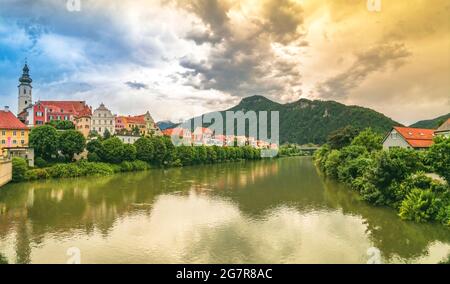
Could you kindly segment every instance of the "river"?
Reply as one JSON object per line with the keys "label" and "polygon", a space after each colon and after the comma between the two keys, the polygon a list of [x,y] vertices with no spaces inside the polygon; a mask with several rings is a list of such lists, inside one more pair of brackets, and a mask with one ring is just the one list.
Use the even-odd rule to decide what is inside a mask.
{"label": "river", "polygon": [[440,225],[418,224],[401,221],[393,209],[373,207],[359,200],[358,195],[343,186],[323,179],[309,157],[300,157],[159,170],[103,177],[41,181],[32,183],[10,184],[0,189],[0,253],[11,263],[59,263],[74,262],[89,263],[364,263],[371,262],[394,263],[437,263],[450,253],[450,230]]}

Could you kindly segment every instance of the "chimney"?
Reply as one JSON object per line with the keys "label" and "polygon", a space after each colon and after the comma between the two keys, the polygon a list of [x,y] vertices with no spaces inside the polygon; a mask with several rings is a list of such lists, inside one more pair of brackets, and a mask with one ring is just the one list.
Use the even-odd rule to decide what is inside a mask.
{"label": "chimney", "polygon": [[9,112],[9,106],[4,106],[4,110]]}

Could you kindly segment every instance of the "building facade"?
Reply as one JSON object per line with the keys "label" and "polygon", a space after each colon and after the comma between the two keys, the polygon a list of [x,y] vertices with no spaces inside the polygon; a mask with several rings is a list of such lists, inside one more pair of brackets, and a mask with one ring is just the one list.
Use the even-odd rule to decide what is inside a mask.
{"label": "building facade", "polygon": [[133,134],[135,135],[139,133],[139,135],[161,136],[162,132],[161,131],[154,121],[149,112],[145,113],[146,114],[135,116],[117,116],[115,120],[115,128],[117,133],[124,135]]}
{"label": "building facade", "polygon": [[29,128],[18,119],[14,115],[14,114],[8,110],[10,109],[0,110],[0,154],[4,155],[6,150],[16,148],[27,148],[29,144]]}
{"label": "building facade", "polygon": [[438,136],[442,136],[448,138],[450,138],[450,118],[449,118],[435,131],[435,135]]}
{"label": "building facade", "polygon": [[92,117],[91,130],[102,136],[104,135],[107,130],[111,135],[115,134],[116,122],[116,118],[109,109],[105,107],[105,106],[102,102],[98,108],[94,110]]}
{"label": "building facade", "polygon": [[403,127],[394,127],[384,139],[383,142],[383,148],[387,150],[394,148],[405,148],[418,150],[427,149],[433,145],[434,134],[434,130],[426,129],[413,128]]}

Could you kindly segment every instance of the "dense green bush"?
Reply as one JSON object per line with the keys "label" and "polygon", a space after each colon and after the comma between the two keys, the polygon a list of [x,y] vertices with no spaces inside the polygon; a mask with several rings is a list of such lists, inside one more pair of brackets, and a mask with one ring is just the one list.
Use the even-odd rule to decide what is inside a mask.
{"label": "dense green bush", "polygon": [[36,157],[35,161],[34,162],[35,167],[42,168],[43,168],[47,167],[48,163],[41,157]]}
{"label": "dense green bush", "polygon": [[31,169],[26,172],[21,180],[35,180],[51,178],[70,178],[86,176],[104,176],[111,175],[117,172],[122,172],[143,171],[149,169],[149,165],[145,162],[137,160],[131,162],[125,161],[119,165],[95,162],[81,161],[75,163],[57,164],[47,168],[39,169]]}
{"label": "dense green bush", "polygon": [[450,138],[437,137],[434,144],[427,153],[427,158],[433,170],[440,175],[445,178],[450,185]]}
{"label": "dense green bush", "polygon": [[437,198],[434,193],[430,190],[425,190],[414,188],[407,196],[405,200],[402,201],[399,211],[399,214],[402,219],[415,221],[416,222],[423,222],[434,221],[439,211],[442,204],[441,200]]}
{"label": "dense green bush", "polygon": [[24,180],[25,178],[26,171],[28,170],[28,165],[26,160],[22,158],[16,157],[15,156],[12,160],[12,181],[15,182],[19,182]]}

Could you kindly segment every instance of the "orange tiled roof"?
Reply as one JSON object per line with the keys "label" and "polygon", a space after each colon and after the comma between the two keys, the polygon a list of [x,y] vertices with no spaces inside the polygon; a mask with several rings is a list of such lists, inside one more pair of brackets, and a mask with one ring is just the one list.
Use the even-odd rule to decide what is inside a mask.
{"label": "orange tiled roof", "polygon": [[407,142],[409,144],[414,148],[427,148],[431,146],[432,146],[434,137],[434,130],[428,129],[411,128],[405,127],[394,127],[394,128]]}
{"label": "orange tiled roof", "polygon": [[[175,133],[181,136],[184,136],[186,130],[182,128],[172,128],[170,129],[166,129],[162,131],[163,135],[167,136],[171,136]],[[186,134],[188,134],[187,131]]]}
{"label": "orange tiled roof", "polygon": [[40,104],[49,109],[52,109],[52,112],[59,113],[63,110],[62,112],[68,113],[72,113],[75,116],[91,116],[92,112],[91,108],[87,105],[85,101],[39,101],[38,104]]}
{"label": "orange tiled roof", "polygon": [[123,124],[129,123],[136,124],[146,124],[146,122],[143,115],[139,116],[120,116],[116,117],[116,121],[119,120],[121,120]]}
{"label": "orange tiled roof", "polygon": [[13,113],[9,111],[0,111],[0,129],[4,129],[13,130],[17,129],[24,130],[28,129],[26,125],[22,123],[19,119],[15,117]]}

